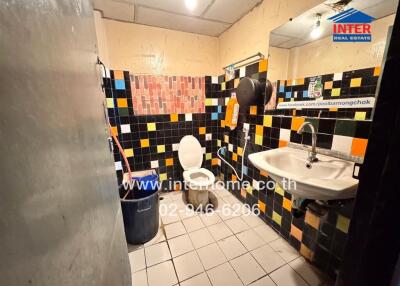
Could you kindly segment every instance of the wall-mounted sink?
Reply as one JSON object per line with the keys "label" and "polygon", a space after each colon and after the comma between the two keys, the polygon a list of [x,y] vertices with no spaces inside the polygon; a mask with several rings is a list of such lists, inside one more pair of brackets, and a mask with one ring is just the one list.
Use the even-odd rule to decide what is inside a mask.
{"label": "wall-mounted sink", "polygon": [[318,154],[318,161],[311,164],[307,161],[308,151],[285,147],[256,153],[250,154],[249,159],[255,167],[268,173],[270,177],[282,186],[283,180],[291,179],[296,182],[296,189],[291,183],[290,188],[286,188],[285,191],[289,192],[296,198],[301,198],[319,200],[332,200],[354,198],[357,191],[358,181],[352,177],[354,165],[352,162],[324,155]]}

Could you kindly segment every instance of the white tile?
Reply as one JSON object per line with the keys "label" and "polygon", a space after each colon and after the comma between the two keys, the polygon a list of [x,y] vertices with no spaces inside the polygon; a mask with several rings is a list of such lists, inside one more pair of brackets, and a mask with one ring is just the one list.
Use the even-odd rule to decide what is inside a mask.
{"label": "white tile", "polygon": [[173,151],[178,151],[179,147],[179,143],[175,143],[171,145],[173,146],[172,147]]}
{"label": "white tile", "polygon": [[212,269],[208,271],[207,272],[208,275],[213,286],[241,286],[243,285],[241,281],[229,263],[225,263]]}
{"label": "white tile", "polygon": [[194,251],[193,251],[173,259],[178,278],[180,282],[201,273],[205,271],[204,270],[199,258],[196,252]]}
{"label": "white tile", "polygon": [[260,225],[265,225],[265,222],[260,218],[256,215],[252,213],[249,213],[249,214],[241,216],[242,220],[246,222],[250,227],[254,228]]}
{"label": "white tile", "polygon": [[240,67],[239,72],[239,77],[245,77],[245,68],[247,67],[243,66],[245,67]]}
{"label": "white tile", "polygon": [[334,77],[333,80],[335,81],[342,80],[343,73],[334,73]]}
{"label": "white tile", "polygon": [[132,274],[132,286],[148,286],[147,279],[147,273],[145,269],[143,270],[142,270]]}
{"label": "white tile", "polygon": [[269,273],[277,269],[286,263],[270,246],[266,245],[263,246],[252,251],[250,252],[253,256],[266,272]]}
{"label": "white tile", "polygon": [[199,216],[197,214],[196,216],[189,218],[186,219],[182,221],[185,227],[187,232],[191,232],[202,228],[206,226],[202,223],[202,222]]}
{"label": "white tile", "polygon": [[192,121],[192,113],[186,113],[185,116],[185,121]]}
{"label": "white tile", "polygon": [[130,124],[123,124],[119,126],[121,127],[121,133],[123,134],[127,133],[131,133],[131,131]]}
{"label": "white tile", "polygon": [[178,280],[176,276],[174,267],[172,263],[172,261],[167,261],[160,264],[158,264],[147,269],[148,283],[149,286],[170,286],[174,285],[178,283]]}
{"label": "white tile", "polygon": [[159,167],[159,163],[158,160],[155,160],[151,161],[151,167],[152,169],[157,168]]}
{"label": "white tile", "polygon": [[241,255],[247,252],[246,248],[241,244],[235,235],[228,237],[218,241],[218,244],[221,249],[228,260],[232,259]]}
{"label": "white tile", "polygon": [[290,141],[290,131],[289,129],[285,129],[281,128],[280,130],[280,134],[279,139],[282,140],[286,141]]}
{"label": "white tile", "polygon": [[145,247],[165,241],[166,239],[162,228],[160,227],[155,237],[143,245],[145,246]]}
{"label": "white tile", "polygon": [[212,76],[211,80],[212,78],[212,84],[218,84],[218,76]]}
{"label": "white tile", "polygon": [[278,239],[273,241],[268,245],[271,247],[287,262],[289,262],[293,260],[298,257],[299,257],[299,253],[287,242],[284,239],[280,238]]}
{"label": "white tile", "polygon": [[225,223],[232,231],[235,234],[243,231],[249,229],[249,226],[240,218],[242,217],[236,217],[225,221]]}
{"label": "white tile", "polygon": [[116,171],[121,170],[122,170],[122,165],[121,161],[117,161],[116,163],[115,161],[115,169]]}
{"label": "white tile", "polygon": [[265,272],[252,256],[248,253],[234,259],[230,261],[230,263],[241,280],[245,285],[247,285],[252,282],[260,278],[266,274]]}
{"label": "white tile", "polygon": [[342,152],[348,154],[352,153],[351,152],[351,150],[352,142],[353,138],[348,136],[334,135],[333,137],[332,146],[332,150]]}
{"label": "white tile", "polygon": [[197,249],[201,247],[205,246],[214,242],[214,240],[207,228],[203,228],[196,231],[189,233],[189,236],[192,242],[194,247]]}
{"label": "white tile", "polygon": [[134,273],[135,272],[146,268],[145,256],[143,247],[140,249],[136,250],[129,253],[129,259],[131,268],[131,272]]}
{"label": "white tile", "polygon": [[279,236],[272,228],[265,224],[255,227],[254,229],[257,233],[264,241],[268,243],[279,238]]}
{"label": "white tile", "polygon": [[276,285],[271,279],[269,276],[266,276],[256,281],[249,285],[252,286],[276,286]]}
{"label": "white tile", "polygon": [[203,265],[206,270],[210,269],[216,266],[225,262],[226,262],[226,258],[221,250],[218,246],[216,242],[212,244],[208,245],[197,250],[197,252]]}
{"label": "white tile", "polygon": [[182,286],[212,286],[206,274],[204,273],[202,273],[187,280],[179,284]]}
{"label": "white tile", "polygon": [[212,134],[211,133],[207,133],[205,137],[205,140],[208,141],[212,140]]}
{"label": "white tile", "polygon": [[179,221],[168,225],[167,225],[164,227],[167,239],[169,239],[186,233],[185,227],[183,226],[182,222]]}
{"label": "white tile", "polygon": [[200,219],[202,220],[203,224],[207,226],[212,226],[210,225],[216,224],[222,221],[218,214],[217,213],[213,211],[213,212],[202,214],[199,215]]}
{"label": "white tile", "polygon": [[166,215],[161,215],[161,220],[164,225],[172,224],[173,223],[181,221],[180,220],[180,216],[179,218],[178,214],[168,214]]}
{"label": "white tile", "polygon": [[146,263],[148,267],[165,261],[171,259],[171,255],[168,246],[166,242],[163,242],[156,244],[145,248]]}
{"label": "white tile", "polygon": [[288,265],[286,265],[282,267],[273,272],[269,275],[274,282],[279,286],[307,286],[307,284],[292,268]]}
{"label": "white tile", "polygon": [[172,239],[168,240],[168,245],[169,245],[172,256],[172,257],[176,257],[183,254],[191,251],[194,250],[192,243],[188,235],[186,233],[185,235],[179,236]]}
{"label": "white tile", "polygon": [[252,182],[252,187],[257,190],[260,190],[260,182],[256,180],[253,179]]}
{"label": "white tile", "polygon": [[305,257],[299,257],[288,264],[306,281],[306,282],[312,286],[320,286],[325,285],[323,286],[333,285],[333,282],[324,274],[309,263],[303,258]]}
{"label": "white tile", "polygon": [[224,222],[220,222],[222,223],[215,224],[211,226],[208,227],[208,229],[213,237],[216,241],[232,235],[233,235],[233,232],[226,226]]}
{"label": "white tile", "polygon": [[237,235],[237,236],[241,243],[245,246],[248,251],[250,251],[259,247],[265,244],[265,243],[255,231],[251,229],[247,230],[238,234]]}

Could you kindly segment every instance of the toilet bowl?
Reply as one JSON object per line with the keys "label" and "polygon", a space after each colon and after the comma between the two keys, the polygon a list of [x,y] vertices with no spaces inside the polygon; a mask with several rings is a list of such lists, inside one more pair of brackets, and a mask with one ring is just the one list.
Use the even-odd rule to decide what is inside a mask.
{"label": "toilet bowl", "polygon": [[189,192],[188,195],[188,201],[196,208],[200,206],[205,207],[208,203],[208,193],[215,181],[215,175],[210,171],[201,167],[203,159],[203,153],[202,148],[198,140],[193,135],[187,135],[181,139],[178,150],[178,156],[180,163],[184,170],[183,175],[184,180]]}

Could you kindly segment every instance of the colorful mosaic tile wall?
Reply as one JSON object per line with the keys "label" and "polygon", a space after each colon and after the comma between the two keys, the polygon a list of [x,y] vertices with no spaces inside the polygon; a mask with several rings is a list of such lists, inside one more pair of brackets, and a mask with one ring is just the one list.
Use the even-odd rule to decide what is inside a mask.
{"label": "colorful mosaic tile wall", "polygon": [[[311,134],[306,132],[299,136],[296,131],[304,121],[312,121],[317,130],[317,147],[331,149],[358,156],[364,155],[368,139],[370,121],[343,119],[337,113],[328,110],[274,110],[264,111],[264,105],[250,107],[249,110],[240,110],[238,129],[232,131],[224,126],[224,121],[220,120],[221,129],[217,142],[217,146],[227,146],[227,151],[224,158],[241,173],[241,161],[243,154],[244,139],[242,130],[244,124],[250,124],[250,138],[245,156],[244,179],[253,183],[249,189],[231,190],[241,201],[257,206],[261,212],[261,217],[276,230],[308,259],[332,276],[335,276],[340,266],[346,240],[352,209],[352,200],[346,202],[344,206],[332,210],[325,216],[321,217],[311,210],[307,211],[306,215],[300,218],[293,217],[291,211],[291,195],[278,186],[275,190],[264,190],[259,187],[259,181],[267,182],[272,180],[266,172],[261,172],[252,165],[247,158],[247,154],[285,146],[290,142],[311,145]],[[225,112],[225,103],[234,91],[241,77],[248,76],[262,80],[266,78],[265,63],[261,62],[250,65],[235,71],[235,78],[225,83],[224,76],[217,77],[220,89],[213,90],[212,97],[217,96],[219,101],[213,102],[212,109],[220,109]],[[236,180],[235,176],[229,167],[221,161],[220,170],[226,180]],[[324,115],[329,115],[334,118],[318,118],[322,111]]]}
{"label": "colorful mosaic tile wall", "polygon": [[[154,114],[144,115],[137,114],[137,107],[132,96],[131,85],[131,78],[137,78],[130,75],[128,71],[110,70],[108,77],[103,78],[105,88],[107,109],[113,132],[117,135],[127,157],[132,171],[140,170],[155,169],[163,182],[182,179],[182,169],[179,162],[177,150],[181,138],[186,135],[194,135],[204,148],[204,156],[203,167],[207,168],[217,175],[218,167],[218,161],[216,156],[217,140],[219,130],[218,123],[221,112],[212,112],[206,108],[206,112],[161,114],[158,112]],[[122,170],[127,170],[117,148],[114,143],[114,153],[115,165],[119,184],[122,180]],[[210,83],[205,84],[205,78],[197,78],[196,86],[203,85],[204,93],[207,97],[211,96],[212,87]]]}
{"label": "colorful mosaic tile wall", "polygon": [[179,113],[204,113],[205,89],[205,82],[204,77],[171,76],[151,75],[132,75],[131,87],[133,104],[135,108],[135,114],[140,115],[168,114]]}
{"label": "colorful mosaic tile wall", "polygon": [[[354,98],[365,97],[374,97],[380,72],[380,67],[371,67],[373,68],[368,68],[338,73],[321,75],[321,81],[323,86],[322,97],[323,100],[328,99]],[[278,102],[300,101],[309,100],[315,100],[314,98],[310,98],[308,94],[308,88],[311,78],[312,77],[306,77],[293,80],[282,80],[278,81],[277,92],[277,98]],[[372,108],[358,109],[349,109],[331,108],[329,109],[322,109],[324,112],[323,117],[352,118],[359,120],[371,119]]]}

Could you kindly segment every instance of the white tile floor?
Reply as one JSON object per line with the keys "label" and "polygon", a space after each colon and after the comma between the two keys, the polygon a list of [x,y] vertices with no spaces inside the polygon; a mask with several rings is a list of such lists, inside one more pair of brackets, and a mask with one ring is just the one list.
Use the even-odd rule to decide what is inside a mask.
{"label": "white tile floor", "polygon": [[185,212],[181,192],[175,192],[162,195],[161,207],[174,211],[176,205],[177,215],[162,215],[159,232],[156,237],[144,245],[130,245],[129,249],[133,286],[227,286],[243,285],[262,286],[300,286],[307,285],[311,286],[332,285],[331,281],[310,264],[293,248],[271,228],[255,215],[230,214],[222,213],[223,208],[235,210],[234,204],[240,203],[233,195],[221,188],[216,188],[213,192],[217,196],[219,204],[217,211],[210,215],[200,214],[192,212]]}

